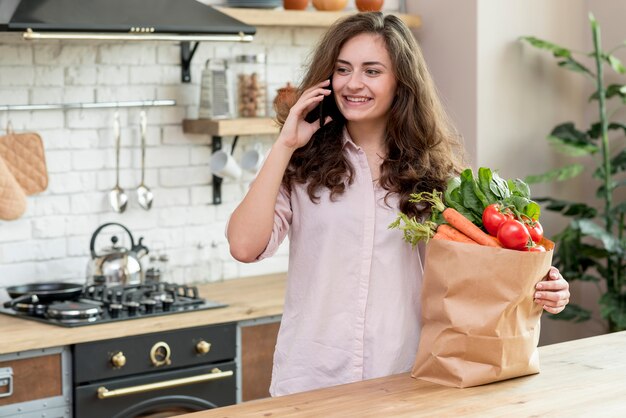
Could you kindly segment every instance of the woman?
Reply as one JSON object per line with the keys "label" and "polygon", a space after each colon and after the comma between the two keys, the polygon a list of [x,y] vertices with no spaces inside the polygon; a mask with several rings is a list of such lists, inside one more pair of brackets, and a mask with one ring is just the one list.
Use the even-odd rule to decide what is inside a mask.
{"label": "woman", "polygon": [[[362,13],[345,18],[331,27],[319,43],[299,90],[299,97],[287,114],[278,114],[282,129],[265,163],[244,199],[231,216],[227,230],[232,256],[243,262],[252,262],[272,255],[289,232],[290,236],[290,253],[286,301],[275,353],[270,393],[275,396],[409,371],[418,347],[420,324],[420,294],[423,257],[402,240],[397,230],[387,230],[399,211],[416,216],[424,215],[408,200],[411,193],[444,189],[448,178],[459,173],[463,167],[460,155],[461,147],[447,123],[419,48],[410,31],[398,17],[377,13]],[[561,311],[569,298],[568,285],[554,269],[554,280],[546,281],[537,301],[552,313]]]}

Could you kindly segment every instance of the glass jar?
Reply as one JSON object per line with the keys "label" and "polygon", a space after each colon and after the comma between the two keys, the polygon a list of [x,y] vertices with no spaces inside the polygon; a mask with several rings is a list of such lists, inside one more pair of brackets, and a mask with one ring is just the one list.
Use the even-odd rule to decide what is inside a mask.
{"label": "glass jar", "polygon": [[240,55],[236,56],[232,68],[235,80],[236,90],[237,115],[242,118],[249,117],[263,117],[267,116],[267,111],[266,56],[262,54],[254,55]]}

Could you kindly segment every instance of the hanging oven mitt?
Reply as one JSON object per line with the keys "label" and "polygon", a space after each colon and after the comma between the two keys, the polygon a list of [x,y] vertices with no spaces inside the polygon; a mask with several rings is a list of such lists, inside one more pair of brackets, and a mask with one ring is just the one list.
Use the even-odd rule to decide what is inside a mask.
{"label": "hanging oven mitt", "polygon": [[26,195],[13,175],[2,157],[0,157],[0,219],[5,220],[13,220],[18,218],[26,211]]}
{"label": "hanging oven mitt", "polygon": [[30,195],[42,192],[47,188],[48,182],[48,178],[43,145],[41,137],[37,134],[32,132],[15,134],[10,128],[5,136],[0,136],[0,155],[4,160],[8,168],[24,191],[26,195]]}

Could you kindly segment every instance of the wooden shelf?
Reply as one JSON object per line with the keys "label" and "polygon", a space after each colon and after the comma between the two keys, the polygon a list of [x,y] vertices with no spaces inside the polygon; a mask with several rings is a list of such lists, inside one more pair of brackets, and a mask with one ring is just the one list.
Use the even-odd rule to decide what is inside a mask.
{"label": "wooden shelf", "polygon": [[279,129],[274,120],[270,118],[241,118],[237,119],[183,119],[183,132],[195,134],[205,134],[213,136],[257,135],[266,134],[277,134]]}
{"label": "wooden shelf", "polygon": [[[270,9],[234,8],[225,7],[215,7],[219,10],[232,17],[252,26],[271,26],[294,27],[325,27],[329,26],[341,17],[356,13],[356,10],[348,11],[331,12],[325,11],[318,11],[313,9],[300,11],[296,10]],[[399,17],[411,28],[418,28],[421,24],[421,19],[415,15],[411,15],[395,13],[390,13]]]}

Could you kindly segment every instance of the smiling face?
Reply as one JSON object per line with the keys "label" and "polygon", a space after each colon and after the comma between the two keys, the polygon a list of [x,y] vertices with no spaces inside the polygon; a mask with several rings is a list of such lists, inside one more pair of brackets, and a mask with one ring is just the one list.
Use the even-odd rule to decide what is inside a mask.
{"label": "smiling face", "polygon": [[349,123],[361,122],[376,123],[385,123],[395,95],[397,83],[393,72],[392,65],[384,40],[380,35],[364,33],[356,36],[345,42],[340,51],[333,71],[332,84],[334,95],[338,108]]}

